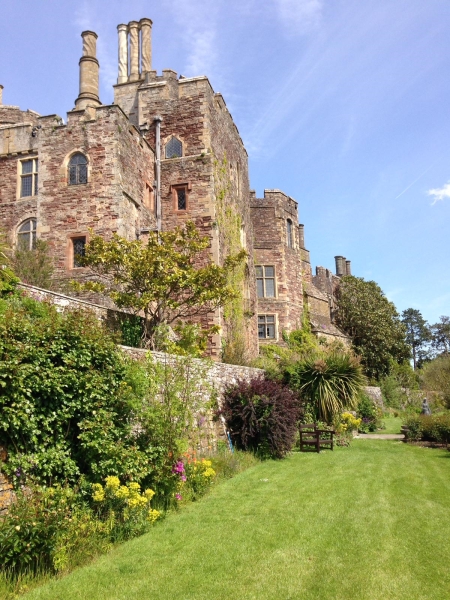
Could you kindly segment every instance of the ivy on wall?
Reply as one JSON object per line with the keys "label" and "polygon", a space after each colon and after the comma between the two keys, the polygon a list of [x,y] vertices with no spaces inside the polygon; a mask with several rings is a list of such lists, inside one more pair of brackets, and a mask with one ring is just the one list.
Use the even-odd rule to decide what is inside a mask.
{"label": "ivy on wall", "polygon": [[[234,255],[242,250],[241,232],[243,223],[241,214],[237,207],[238,200],[237,193],[230,176],[230,165],[225,153],[221,161],[215,157],[214,164],[214,174],[216,201],[216,222],[219,238],[219,246],[222,250],[220,260],[223,261],[227,256]],[[226,333],[222,351],[222,361],[231,364],[247,364],[246,349],[246,337],[247,321],[251,314],[247,312],[245,292],[248,269],[247,263],[245,262],[237,266],[233,273],[229,275],[228,283],[233,289],[236,295],[223,309],[223,314],[226,327]]]}

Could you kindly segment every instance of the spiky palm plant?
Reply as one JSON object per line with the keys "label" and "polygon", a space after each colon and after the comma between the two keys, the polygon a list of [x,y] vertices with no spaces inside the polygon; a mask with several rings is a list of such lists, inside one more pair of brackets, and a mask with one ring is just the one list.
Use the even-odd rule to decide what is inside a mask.
{"label": "spiky palm plant", "polygon": [[304,399],[314,408],[318,419],[331,424],[334,416],[346,409],[353,409],[357,407],[358,397],[366,382],[359,359],[349,353],[335,352],[316,357],[312,357],[298,363],[294,369],[290,379],[290,385],[296,388]]}

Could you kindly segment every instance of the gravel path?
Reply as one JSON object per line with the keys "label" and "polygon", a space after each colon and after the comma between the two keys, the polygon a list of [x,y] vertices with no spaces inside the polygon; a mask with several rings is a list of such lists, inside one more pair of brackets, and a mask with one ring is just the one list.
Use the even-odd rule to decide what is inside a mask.
{"label": "gravel path", "polygon": [[358,438],[375,439],[396,440],[404,440],[405,438],[404,434],[365,434],[361,433],[356,437]]}

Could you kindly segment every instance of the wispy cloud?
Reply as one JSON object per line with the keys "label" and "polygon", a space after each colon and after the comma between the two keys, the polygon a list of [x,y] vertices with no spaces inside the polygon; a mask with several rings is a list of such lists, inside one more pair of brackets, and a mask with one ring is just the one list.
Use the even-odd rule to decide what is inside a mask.
{"label": "wispy cloud", "polygon": [[438,201],[442,201],[446,198],[450,198],[450,181],[449,181],[441,188],[431,189],[427,192],[428,196],[429,196],[433,197],[433,201],[431,203],[432,206],[435,205]]}
{"label": "wispy cloud", "polygon": [[396,200],[402,196],[404,194],[416,183],[430,170],[431,166],[430,166],[411,183],[401,192],[396,196],[394,200]]}
{"label": "wispy cloud", "polygon": [[323,4],[321,0],[274,0],[278,16],[282,23],[290,34],[301,34],[306,33],[314,29],[319,25],[322,15]]}

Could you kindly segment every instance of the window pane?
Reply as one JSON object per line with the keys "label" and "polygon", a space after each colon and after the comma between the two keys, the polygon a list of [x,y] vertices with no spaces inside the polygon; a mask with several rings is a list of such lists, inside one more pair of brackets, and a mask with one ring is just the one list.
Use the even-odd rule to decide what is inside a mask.
{"label": "window pane", "polygon": [[31,248],[29,249],[35,249],[36,247],[36,231],[33,231],[31,235]]}
{"label": "window pane", "polygon": [[268,277],[274,277],[274,267],[272,266],[266,266],[265,269],[265,276]]}
{"label": "window pane", "polygon": [[257,278],[258,277],[262,277],[263,275],[263,267],[261,266],[256,266],[255,269]]}
{"label": "window pane", "polygon": [[258,337],[264,339],[265,337],[265,325],[258,325]]}
{"label": "window pane", "polygon": [[70,185],[74,185],[77,183],[76,176],[77,173],[76,166],[70,166],[69,169],[69,183]]}
{"label": "window pane", "polygon": [[83,184],[87,183],[87,165],[79,165],[78,168],[78,183]]}
{"label": "window pane", "polygon": [[82,165],[86,165],[87,161],[86,157],[82,154],[81,153],[77,153],[71,157],[69,164],[71,166]]}
{"label": "window pane", "polygon": [[257,293],[258,297],[264,297],[263,280],[261,279],[257,279]]}
{"label": "window pane", "polygon": [[267,329],[266,334],[267,334],[267,338],[275,338],[275,325],[267,325]]}
{"label": "window pane", "polygon": [[28,174],[33,172],[33,160],[22,161],[22,174]]}
{"label": "window pane", "polygon": [[19,233],[28,232],[29,232],[32,227],[32,221],[29,219],[22,224],[19,230]]}
{"label": "window pane", "polygon": [[36,173],[34,181],[34,195],[37,195],[38,193],[38,176]]}
{"label": "window pane", "polygon": [[181,141],[174,137],[172,137],[170,141],[166,144],[166,158],[182,157],[182,145]]}
{"label": "window pane", "polygon": [[21,187],[21,197],[25,197],[32,196],[32,175],[27,175],[23,177],[22,176]]}
{"label": "window pane", "polygon": [[73,239],[73,267],[79,267],[83,266],[81,259],[85,254],[86,237],[82,237],[84,238],[79,238]]}
{"label": "window pane", "polygon": [[38,170],[38,159],[35,159],[34,170],[37,174]]}
{"label": "window pane", "polygon": [[178,210],[186,210],[186,192],[184,188],[177,189]]}
{"label": "window pane", "polygon": [[258,316],[258,323],[263,323],[264,325],[265,321],[265,316]]}
{"label": "window pane", "polygon": [[266,322],[269,323],[273,323],[275,322],[275,318],[272,314],[272,316],[266,316]]}
{"label": "window pane", "polygon": [[275,284],[274,279],[266,279],[265,282],[265,295],[268,297],[275,297]]}

